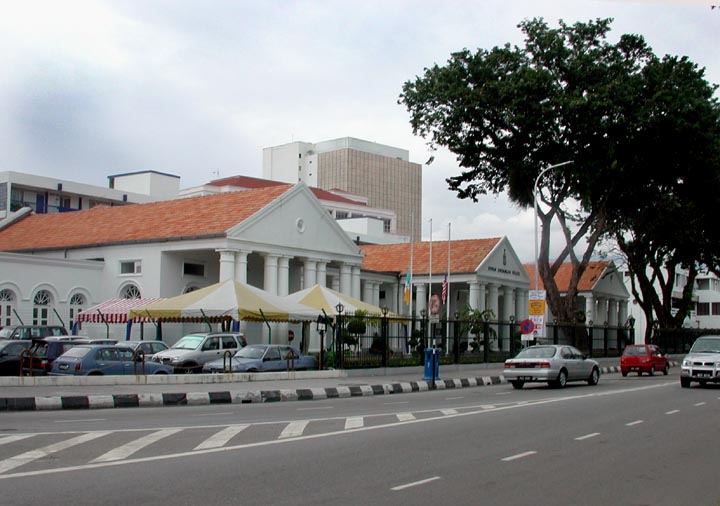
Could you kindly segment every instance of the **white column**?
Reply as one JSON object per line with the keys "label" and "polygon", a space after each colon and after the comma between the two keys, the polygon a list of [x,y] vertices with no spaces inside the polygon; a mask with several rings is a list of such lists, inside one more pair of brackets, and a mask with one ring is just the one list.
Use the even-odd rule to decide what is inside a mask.
{"label": "white column", "polygon": [[346,295],[352,296],[352,269],[350,265],[342,263],[340,267],[340,292]]}
{"label": "white column", "polygon": [[527,318],[528,316],[527,291],[524,289],[519,288],[515,290],[515,317],[516,321],[521,321]]}
{"label": "white column", "polygon": [[478,283],[478,305],[477,309],[483,311],[488,308],[488,304],[486,298],[486,291],[487,283]]}
{"label": "white column", "polygon": [[373,284],[369,280],[365,280],[362,284],[363,289],[362,292],[362,300],[370,304],[373,304],[372,299],[373,301]]}
{"label": "white column", "polygon": [[289,291],[289,265],[290,257],[286,256],[280,256],[278,259],[278,271],[277,294],[281,296],[288,295]]}
{"label": "white column", "polygon": [[593,296],[594,295],[590,294],[585,297],[586,300],[585,307],[586,322],[593,321],[595,322],[595,301]]}
{"label": "white column", "polygon": [[609,300],[608,317],[608,322],[609,326],[617,326],[618,322],[618,300],[616,299]]}
{"label": "white column", "polygon": [[219,270],[219,281],[222,282],[228,280],[233,280],[235,276],[235,254],[236,250],[226,249],[219,250],[215,250],[220,253]]}
{"label": "white column", "polygon": [[240,250],[236,253],[235,260],[235,280],[243,283],[247,283],[247,271],[248,259],[249,251]]}
{"label": "white column", "polygon": [[498,308],[499,304],[498,295],[498,285],[491,282],[488,286],[488,297],[486,307],[492,311],[496,318],[500,318]]}
{"label": "white column", "polygon": [[480,292],[479,287],[479,283],[475,281],[468,282],[469,288],[469,297],[468,304],[470,308],[475,309],[480,309],[479,304],[479,294]]}
{"label": "white column", "polygon": [[381,283],[373,283],[373,292],[372,290],[373,296],[373,305],[374,305],[378,307],[380,306],[380,291]]}
{"label": "white column", "polygon": [[625,325],[628,317],[628,300],[622,300],[619,302],[618,321],[620,325]]}
{"label": "white column", "polygon": [[303,288],[309,288],[313,286],[317,283],[317,260],[308,258],[303,261],[304,263],[303,271],[304,277]]}
{"label": "white column", "polygon": [[416,295],[414,300],[415,304],[415,313],[417,317],[420,317],[420,313],[423,309],[427,309],[427,298],[426,283],[421,283],[416,285],[415,284],[416,291]]}
{"label": "white column", "polygon": [[508,321],[511,315],[517,316],[515,310],[514,306],[515,302],[514,297],[514,289],[510,286],[504,285],[502,289],[503,293],[503,314],[502,318],[504,321]]}
{"label": "white column", "polygon": [[340,291],[340,275],[338,274],[334,274],[331,279],[331,288],[335,291]]}
{"label": "white column", "polygon": [[598,298],[597,303],[597,309],[596,316],[597,318],[596,323],[601,325],[608,320],[608,299],[602,298]]}
{"label": "white column", "polygon": [[278,255],[270,254],[264,254],[264,290],[272,294],[277,294],[278,290]]}
{"label": "white column", "polygon": [[327,262],[319,261],[317,265],[317,279],[316,283],[323,287],[327,286]]}
{"label": "white column", "polygon": [[356,265],[352,267],[352,298],[360,299],[361,295],[360,276],[361,267]]}

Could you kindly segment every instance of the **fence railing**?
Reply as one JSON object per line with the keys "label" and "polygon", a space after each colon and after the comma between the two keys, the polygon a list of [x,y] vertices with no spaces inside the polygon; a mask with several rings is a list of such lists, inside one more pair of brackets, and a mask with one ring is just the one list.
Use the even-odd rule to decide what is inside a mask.
{"label": "fence railing", "polygon": [[501,362],[516,355],[526,345],[547,343],[573,345],[591,357],[618,357],[627,343],[634,341],[634,328],[620,326],[550,323],[546,326],[546,336],[531,342],[522,340],[519,322],[490,320],[479,322],[472,322],[464,320],[441,320],[433,324],[426,318],[404,320],[387,317],[357,317],[350,315],[340,315],[326,343],[328,347],[323,354],[324,367],[334,367],[342,369],[422,365],[424,360],[424,349],[428,347],[440,348],[440,364],[486,363]]}

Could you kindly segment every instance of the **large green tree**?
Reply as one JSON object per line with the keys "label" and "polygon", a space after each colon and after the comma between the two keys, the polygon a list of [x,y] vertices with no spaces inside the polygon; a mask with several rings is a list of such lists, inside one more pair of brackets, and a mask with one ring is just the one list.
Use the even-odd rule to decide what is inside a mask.
{"label": "large green tree", "polygon": [[[507,45],[473,53],[466,49],[453,54],[444,66],[426,68],[423,75],[405,83],[399,100],[410,111],[413,132],[426,138],[431,148],[444,147],[456,155],[462,174],[447,179],[450,188],[461,198],[476,200],[480,195],[504,193],[520,208],[532,208],[537,195],[541,232],[538,265],[552,313],[561,321],[573,321],[578,313],[575,304],[578,282],[599,245],[606,236],[633,237],[627,233],[638,222],[623,218],[626,207],[641,212],[649,199],[633,200],[636,195],[663,195],[662,184],[684,175],[685,167],[651,165],[653,146],[650,130],[661,130],[665,139],[676,128],[674,114],[687,105],[682,102],[654,103],[650,113],[655,121],[641,121],[650,100],[657,97],[646,86],[658,86],[661,74],[676,63],[688,66],[687,60],[658,59],[640,35],[624,34],[614,44],[606,40],[612,20],[604,19],[569,25],[560,20],[558,28],[551,28],[541,19],[532,19],[518,25],[525,35],[525,47]],[[564,261],[572,264],[572,274],[566,297],[562,297],[553,277]],[[562,229],[565,241],[560,255],[550,261],[550,228],[554,222]],[[671,86],[692,86],[702,88],[701,83],[676,81]],[[573,163],[544,172],[548,167],[571,159]],[[663,172],[654,180],[647,175]],[[652,207],[645,207],[646,216]]]}

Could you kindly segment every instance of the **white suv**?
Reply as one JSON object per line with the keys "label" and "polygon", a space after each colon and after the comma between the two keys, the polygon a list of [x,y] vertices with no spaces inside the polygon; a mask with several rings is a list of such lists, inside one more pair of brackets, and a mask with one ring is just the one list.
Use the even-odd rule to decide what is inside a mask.
{"label": "white suv", "polygon": [[159,362],[173,367],[175,373],[200,373],[204,364],[209,361],[223,358],[224,354],[229,351],[232,356],[238,349],[248,345],[242,333],[224,332],[213,332],[211,333],[196,333],[187,335],[182,338],[170,348],[159,352],[152,356],[153,361]]}

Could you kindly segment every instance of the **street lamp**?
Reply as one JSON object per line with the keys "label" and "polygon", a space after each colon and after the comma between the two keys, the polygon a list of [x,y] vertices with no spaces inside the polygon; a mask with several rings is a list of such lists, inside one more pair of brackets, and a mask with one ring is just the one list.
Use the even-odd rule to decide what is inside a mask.
{"label": "street lamp", "polygon": [[571,160],[556,164],[551,165],[540,171],[534,182],[533,197],[534,197],[535,225],[535,290],[539,290],[538,249],[538,201],[537,197],[539,181],[544,174],[550,170],[572,163],[574,162]]}

